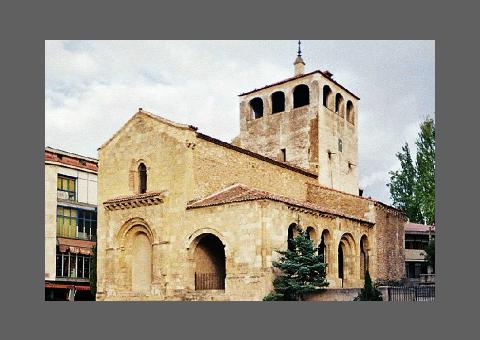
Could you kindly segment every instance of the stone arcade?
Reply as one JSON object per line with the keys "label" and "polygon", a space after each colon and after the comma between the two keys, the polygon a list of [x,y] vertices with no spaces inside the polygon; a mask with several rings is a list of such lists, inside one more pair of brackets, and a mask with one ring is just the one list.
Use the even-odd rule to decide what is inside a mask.
{"label": "stone arcade", "polygon": [[304,63],[299,51],[295,64],[294,77],[240,95],[240,135],[229,144],[201,133],[193,126],[176,123],[140,109],[124,126],[99,148],[98,197],[99,204],[98,253],[98,300],[260,300],[271,291],[273,277],[272,262],[278,255],[275,250],[288,248],[288,239],[295,235],[298,222],[326,257],[329,290],[363,287],[364,272],[368,268],[373,280],[396,280],[404,278],[404,215],[399,211],[380,202],[360,196],[358,186],[358,154],[357,147],[358,97],[336,82],[329,71],[304,73]]}

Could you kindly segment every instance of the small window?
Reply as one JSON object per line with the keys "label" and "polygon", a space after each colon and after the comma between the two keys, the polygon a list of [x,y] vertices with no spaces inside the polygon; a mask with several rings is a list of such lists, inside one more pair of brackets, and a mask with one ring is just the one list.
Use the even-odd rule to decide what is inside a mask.
{"label": "small window", "polygon": [[75,202],[76,196],[76,180],[75,178],[59,175],[58,174],[57,181],[57,194],[58,198],[71,200]]}
{"label": "small window", "polygon": [[343,152],[343,143],[341,139],[338,139],[338,148],[339,152]]}
{"label": "small window", "polygon": [[249,101],[252,117],[253,119],[257,119],[263,117],[263,101],[261,98],[257,97]]}
{"label": "small window", "polygon": [[278,92],[274,92],[271,97],[272,103],[272,114],[285,111],[285,96],[284,92],[280,91],[276,91]]}
{"label": "small window", "polygon": [[281,149],[280,152],[281,150],[280,155],[280,160],[284,162],[286,162],[286,149]]}
{"label": "small window", "polygon": [[140,194],[148,192],[147,191],[147,169],[145,165],[146,164],[141,163],[138,168],[139,178],[139,192]]}

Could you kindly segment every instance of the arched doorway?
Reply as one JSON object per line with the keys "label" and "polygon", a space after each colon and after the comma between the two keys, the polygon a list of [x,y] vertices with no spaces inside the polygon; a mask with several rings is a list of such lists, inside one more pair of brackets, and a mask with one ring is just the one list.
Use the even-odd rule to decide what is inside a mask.
{"label": "arched doorway", "polygon": [[366,235],[361,236],[360,245],[360,278],[363,279],[365,278],[365,273],[368,269],[369,271],[368,251],[369,248],[368,243],[368,239]]}
{"label": "arched doorway", "polygon": [[195,290],[225,290],[225,278],[226,274],[225,261],[225,247],[217,236],[208,233],[200,236],[194,252],[195,268]]}
{"label": "arched doorway", "polygon": [[152,252],[150,240],[146,234],[142,232],[138,232],[133,237],[131,249],[131,275],[132,291],[139,293],[149,293],[151,285],[152,263]]}

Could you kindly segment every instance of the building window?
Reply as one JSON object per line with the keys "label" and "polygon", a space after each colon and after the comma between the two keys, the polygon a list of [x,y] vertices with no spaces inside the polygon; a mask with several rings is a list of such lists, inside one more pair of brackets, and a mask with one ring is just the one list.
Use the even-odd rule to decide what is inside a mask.
{"label": "building window", "polygon": [[90,278],[90,256],[86,255],[67,253],[60,253],[57,248],[56,261],[56,277],[82,278]]}
{"label": "building window", "polygon": [[77,222],[77,209],[59,206],[57,208],[57,236],[62,236],[72,238],[76,238],[77,234],[76,230]]}
{"label": "building window", "polygon": [[77,217],[77,237],[83,239],[91,240],[95,240],[96,235],[97,221],[97,212],[95,211],[82,210],[78,210]]}
{"label": "building window", "polygon": [[146,193],[147,189],[147,170],[145,164],[141,163],[138,168],[139,176],[139,194]]}
{"label": "building window", "polygon": [[338,139],[338,148],[339,152],[343,152],[343,143],[341,139]]}
{"label": "building window", "polygon": [[76,197],[75,184],[76,179],[71,177],[63,176],[59,175],[57,178],[57,194],[58,198],[71,200],[75,201]]}
{"label": "building window", "polygon": [[88,239],[89,240],[95,239],[96,235],[97,221],[97,212],[59,206],[57,208],[57,236],[72,238]]}
{"label": "building window", "polygon": [[286,149],[284,148],[285,149],[281,149],[280,152],[280,160],[284,162],[286,162]]}

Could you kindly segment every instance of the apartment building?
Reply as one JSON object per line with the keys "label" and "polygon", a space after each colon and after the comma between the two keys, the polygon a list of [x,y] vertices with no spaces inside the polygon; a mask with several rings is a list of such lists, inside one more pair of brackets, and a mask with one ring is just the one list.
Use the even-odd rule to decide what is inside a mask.
{"label": "apartment building", "polygon": [[97,179],[98,163],[96,159],[82,156],[53,148],[45,147],[45,154],[45,300],[91,300],[95,298],[90,293],[91,259],[96,242],[97,226]]}

